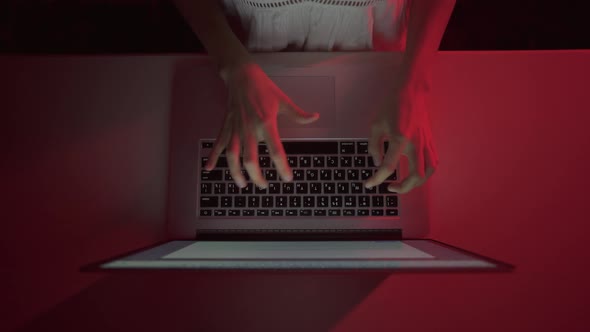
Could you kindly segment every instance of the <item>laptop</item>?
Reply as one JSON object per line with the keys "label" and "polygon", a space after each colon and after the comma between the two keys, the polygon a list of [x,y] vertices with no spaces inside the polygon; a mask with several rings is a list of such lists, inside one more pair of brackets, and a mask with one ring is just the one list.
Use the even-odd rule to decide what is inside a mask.
{"label": "laptop", "polygon": [[273,81],[297,104],[306,111],[320,113],[320,119],[313,124],[299,125],[282,118],[278,120],[280,133],[295,179],[291,182],[280,181],[264,143],[259,144],[259,160],[261,169],[269,184],[267,189],[256,188],[250,181],[245,188],[238,188],[232,179],[223,154],[214,170],[206,171],[204,167],[223,120],[226,102],[226,92],[213,63],[205,56],[179,57],[171,76],[170,155],[168,213],[167,227],[170,240],[89,265],[83,270],[118,271],[142,270],[313,270],[363,271],[372,270],[410,272],[488,271],[495,272],[513,270],[512,265],[428,238],[430,187],[428,183],[404,195],[386,191],[387,183],[401,180],[408,173],[404,160],[385,183],[370,190],[364,188],[363,183],[376,169],[367,151],[369,122],[372,112],[386,93],[388,84],[395,76],[400,60],[400,53],[354,52],[350,53],[289,53],[257,54],[256,60]]}

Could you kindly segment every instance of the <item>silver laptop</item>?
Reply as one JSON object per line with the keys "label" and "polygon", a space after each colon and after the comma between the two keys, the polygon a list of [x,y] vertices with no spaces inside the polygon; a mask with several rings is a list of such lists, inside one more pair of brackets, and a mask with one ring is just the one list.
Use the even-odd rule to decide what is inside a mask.
{"label": "silver laptop", "polygon": [[428,198],[432,195],[427,184],[405,195],[387,192],[386,183],[402,179],[407,171],[403,162],[385,184],[370,190],[361,185],[376,169],[368,155],[367,146],[370,115],[387,90],[388,82],[394,77],[400,55],[389,53],[280,53],[257,55],[257,61],[277,85],[296,103],[306,111],[320,113],[320,120],[310,125],[298,125],[279,118],[280,132],[295,179],[289,183],[280,181],[263,142],[259,147],[259,162],[270,187],[262,190],[250,184],[241,190],[233,183],[225,158],[221,157],[215,169],[207,172],[203,167],[222,123],[226,102],[225,89],[208,57],[189,57],[178,61],[171,80],[170,153],[168,216],[168,233],[171,240],[87,266],[86,270],[186,269],[207,270],[325,270],[466,271],[511,271],[511,265],[485,257],[427,238],[429,230]]}

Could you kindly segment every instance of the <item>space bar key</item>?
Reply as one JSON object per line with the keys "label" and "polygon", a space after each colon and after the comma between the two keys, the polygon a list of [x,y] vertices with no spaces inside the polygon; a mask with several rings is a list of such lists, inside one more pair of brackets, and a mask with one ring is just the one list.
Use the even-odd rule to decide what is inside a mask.
{"label": "space bar key", "polygon": [[324,142],[320,141],[310,142],[288,142],[283,142],[284,149],[287,155],[294,154],[338,154],[338,142]]}

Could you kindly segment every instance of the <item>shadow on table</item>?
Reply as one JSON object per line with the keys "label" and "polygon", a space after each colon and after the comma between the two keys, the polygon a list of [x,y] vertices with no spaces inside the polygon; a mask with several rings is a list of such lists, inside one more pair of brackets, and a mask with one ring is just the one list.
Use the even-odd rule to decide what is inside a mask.
{"label": "shadow on table", "polygon": [[384,280],[387,274],[347,274],[272,273],[231,273],[157,272],[149,273],[116,274],[107,277],[51,309],[22,328],[20,332],[39,331],[111,331],[116,330],[139,331],[327,331],[358,305]]}

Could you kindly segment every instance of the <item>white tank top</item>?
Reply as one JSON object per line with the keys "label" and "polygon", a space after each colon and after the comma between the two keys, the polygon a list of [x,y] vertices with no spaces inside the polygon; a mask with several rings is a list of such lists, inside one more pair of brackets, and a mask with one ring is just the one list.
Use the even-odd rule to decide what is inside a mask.
{"label": "white tank top", "polygon": [[407,0],[221,0],[227,14],[238,18],[242,29],[242,41],[250,51],[280,51],[284,50],[319,51],[400,50],[404,48],[407,12]]}

